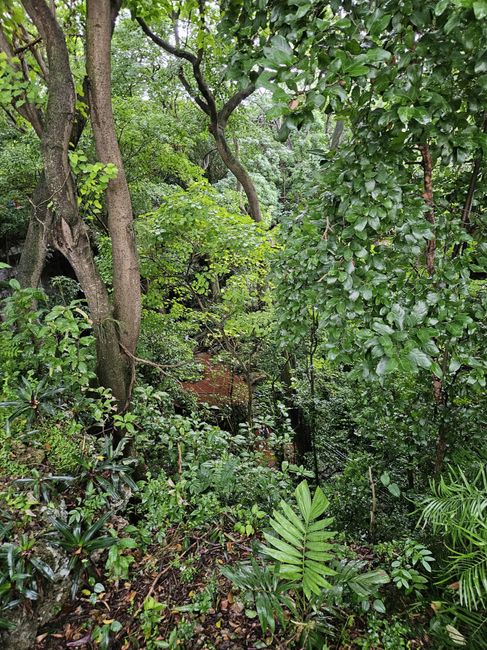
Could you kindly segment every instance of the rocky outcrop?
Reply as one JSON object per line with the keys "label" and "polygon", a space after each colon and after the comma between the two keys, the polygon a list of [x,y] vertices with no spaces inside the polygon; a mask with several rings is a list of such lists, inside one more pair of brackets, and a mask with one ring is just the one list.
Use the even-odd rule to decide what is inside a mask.
{"label": "rocky outcrop", "polygon": [[7,613],[8,620],[15,626],[13,629],[0,632],[0,649],[5,650],[32,650],[35,646],[35,641],[39,628],[54,618],[69,598],[71,583],[68,566],[70,558],[60,549],[44,542],[42,546],[36,547],[36,555],[50,566],[54,573],[54,580],[50,582],[44,581],[37,600],[33,601],[28,601]]}

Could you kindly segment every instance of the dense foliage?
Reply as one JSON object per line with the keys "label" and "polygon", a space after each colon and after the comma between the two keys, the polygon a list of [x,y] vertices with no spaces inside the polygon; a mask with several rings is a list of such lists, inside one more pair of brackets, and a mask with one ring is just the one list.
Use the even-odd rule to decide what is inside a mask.
{"label": "dense foliage", "polygon": [[487,497],[486,394],[487,2],[483,0],[284,1],[4,0],[0,6],[0,646],[8,649],[113,648],[276,648],[397,650],[403,648],[484,648],[487,634]]}

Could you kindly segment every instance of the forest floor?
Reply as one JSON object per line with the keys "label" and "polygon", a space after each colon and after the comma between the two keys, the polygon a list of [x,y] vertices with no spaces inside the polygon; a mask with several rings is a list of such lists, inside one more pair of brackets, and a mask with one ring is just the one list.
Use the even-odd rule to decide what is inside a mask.
{"label": "forest floor", "polygon": [[[182,638],[185,634],[185,627],[192,632],[191,647],[200,649],[216,647],[225,650],[235,650],[243,648],[282,647],[275,639],[264,639],[257,618],[249,618],[245,611],[245,606],[233,596],[229,581],[219,573],[219,566],[247,559],[251,553],[250,540],[226,531],[218,531],[225,541],[212,541],[214,530],[199,536],[182,537],[177,528],[168,531],[165,544],[151,546],[147,553],[139,556],[131,569],[132,581],[107,586],[107,591],[98,594],[95,601],[87,589],[74,603],[67,606],[37,637],[36,650],[59,650],[67,648],[91,648],[91,632],[97,626],[102,626],[114,620],[119,621],[122,627],[110,647],[122,650],[145,647],[143,628],[150,616],[144,615],[143,602],[151,598],[165,606],[155,616],[158,633],[155,641],[165,641],[173,629],[179,629]],[[183,637],[177,647],[186,647]]]}
{"label": "forest floor", "polygon": [[[232,590],[232,584],[219,572],[219,567],[250,559],[253,538],[238,536],[229,525],[228,530],[217,528],[189,536],[177,527],[168,530],[164,543],[149,547],[146,553],[136,553],[136,560],[131,569],[132,580],[106,585],[106,591],[99,593],[85,589],[39,632],[34,650],[63,650],[70,648],[89,650],[100,647],[92,641],[93,631],[117,620],[122,628],[115,636],[111,636],[109,648],[119,650],[154,648],[190,648],[196,650],[256,650],[264,648],[283,650],[290,647],[291,638],[279,638],[279,628],[274,635],[263,635],[256,613],[248,609]],[[356,617],[346,643],[338,642],[333,650],[347,650],[362,646],[354,645],[353,638],[363,639],[366,634],[366,621]],[[353,550],[362,560],[373,561],[373,555],[368,547],[354,546]],[[410,640],[410,650],[428,647],[427,639]],[[149,646],[145,640],[152,627],[157,632],[152,638],[154,644]],[[144,609],[144,602],[154,604],[154,610]],[[174,645],[167,643],[173,633]],[[103,567],[98,574],[103,580]]]}

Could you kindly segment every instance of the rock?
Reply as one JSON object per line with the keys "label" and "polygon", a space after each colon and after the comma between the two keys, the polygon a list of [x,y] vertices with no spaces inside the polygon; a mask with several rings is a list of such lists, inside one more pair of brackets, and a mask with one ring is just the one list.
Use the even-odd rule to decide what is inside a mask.
{"label": "rock", "polygon": [[46,542],[36,548],[36,555],[50,566],[55,574],[52,582],[43,581],[38,600],[34,601],[29,601],[9,612],[9,621],[15,625],[14,629],[0,632],[0,649],[5,650],[32,650],[35,646],[35,641],[40,627],[44,625],[57,615],[69,597],[71,582],[69,575],[69,557],[61,550]]}

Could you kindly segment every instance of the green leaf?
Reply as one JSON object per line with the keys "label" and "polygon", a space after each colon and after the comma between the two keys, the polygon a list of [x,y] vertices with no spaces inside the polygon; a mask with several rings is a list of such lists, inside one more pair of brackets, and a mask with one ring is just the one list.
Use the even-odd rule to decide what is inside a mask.
{"label": "green leaf", "polygon": [[398,116],[400,120],[403,124],[407,125],[411,118],[412,118],[414,109],[411,107],[402,106],[398,108]]}
{"label": "green leaf", "polygon": [[385,613],[386,611],[385,605],[384,605],[383,601],[379,599],[375,599],[373,602],[373,606],[374,610],[380,613]]}
{"label": "green leaf", "polygon": [[431,366],[431,370],[435,376],[439,378],[439,379],[443,378],[444,374],[440,366],[437,362],[433,362]]}
{"label": "green leaf", "polygon": [[418,366],[422,368],[428,369],[432,366],[432,361],[429,356],[418,348],[413,348],[408,355],[409,359]]}
{"label": "green leaf", "polygon": [[329,502],[327,498],[324,494],[321,488],[317,487],[312,501],[311,508],[310,519],[317,519],[329,506]]}
{"label": "green leaf", "polygon": [[373,22],[370,29],[373,36],[377,36],[381,35],[383,31],[387,28],[392,17],[390,14],[385,14]]}
{"label": "green leaf", "polygon": [[390,477],[388,473],[389,472],[383,472],[380,477],[380,480],[382,484],[386,487],[390,484]]}
{"label": "green leaf", "polygon": [[370,69],[366,66],[361,64],[356,64],[346,70],[346,72],[349,76],[354,77],[362,76],[368,74],[369,70]]}
{"label": "green leaf", "polygon": [[387,486],[388,491],[394,496],[396,497],[400,497],[401,493],[400,489],[396,483],[392,483]]}
{"label": "green leaf", "polygon": [[302,552],[291,545],[273,536],[268,533],[264,532],[264,537],[267,542],[290,557],[300,559],[302,556]]}
{"label": "green leaf", "polygon": [[477,0],[473,2],[473,8],[475,16],[478,20],[481,20],[487,17],[487,0]]}
{"label": "green leaf", "polygon": [[296,559],[295,557],[289,555],[288,553],[271,548],[264,546],[262,550],[268,555],[275,559],[283,565],[282,569],[283,568],[288,565],[295,565],[298,567],[300,567],[302,563],[301,558]]}
{"label": "green leaf", "polygon": [[281,513],[275,511],[273,514],[273,519],[270,520],[270,524],[275,531],[291,544],[292,544],[296,547],[302,547],[303,535],[294,527],[292,523],[285,519]]}
{"label": "green leaf", "polygon": [[445,10],[448,6],[450,2],[450,0],[439,0],[435,6],[434,12],[436,16],[439,16],[443,14]]}
{"label": "green leaf", "polygon": [[393,320],[398,326],[401,330],[403,329],[404,321],[406,313],[404,309],[401,305],[396,303],[393,306],[390,313]]}
{"label": "green leaf", "polygon": [[384,323],[377,321],[375,321],[372,325],[372,329],[376,332],[382,335],[390,335],[394,333],[394,330],[388,325]]}
{"label": "green leaf", "polygon": [[295,494],[298,506],[305,521],[308,522],[311,518],[311,497],[307,481],[302,481],[295,490]]}

